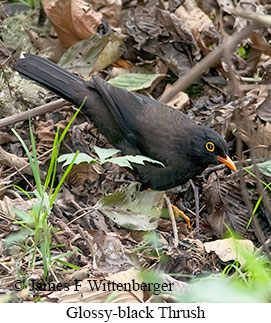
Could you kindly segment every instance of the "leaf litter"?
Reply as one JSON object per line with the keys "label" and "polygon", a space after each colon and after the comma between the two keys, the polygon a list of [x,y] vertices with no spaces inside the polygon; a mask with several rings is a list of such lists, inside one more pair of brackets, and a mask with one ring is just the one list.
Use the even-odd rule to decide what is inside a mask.
{"label": "leaf litter", "polygon": [[[228,258],[219,258],[220,252],[227,252],[226,239],[219,240],[227,231],[226,225],[259,246],[262,242],[255,232],[254,224],[248,225],[251,215],[244,199],[242,182],[238,174],[229,174],[221,167],[214,173],[208,170],[195,180],[199,187],[200,231],[188,232],[182,220],[177,220],[179,244],[176,249],[173,243],[171,222],[166,218],[160,218],[160,213],[166,212],[161,192],[142,192],[136,189],[136,175],[113,163],[95,164],[82,163],[74,166],[56,200],[50,221],[57,233],[53,238],[59,246],[54,252],[67,252],[64,262],[78,267],[72,275],[81,274],[83,278],[99,279],[127,282],[133,278],[138,269],[158,268],[181,277],[176,279],[169,276],[183,292],[187,287],[182,276],[189,275],[195,277],[206,271],[222,271]],[[167,91],[166,86],[185,74],[204,57],[223,41],[225,31],[229,33],[240,32],[247,24],[247,20],[233,14],[233,9],[251,12],[251,8],[227,5],[228,1],[217,1],[215,5],[207,1],[200,5],[193,1],[175,1],[163,2],[165,7],[157,6],[148,0],[144,6],[133,2],[121,6],[121,1],[96,1],[92,8],[83,0],[72,2],[73,10],[67,16],[50,6],[52,1],[42,1],[48,17],[43,30],[38,28],[38,16],[31,12],[4,19],[1,32],[5,45],[14,52],[16,59],[24,51],[37,52],[35,45],[42,47],[40,54],[44,54],[48,39],[58,39],[61,44],[45,51],[47,57],[59,58],[65,68],[70,68],[86,78],[94,71],[105,77],[110,76],[115,66],[125,66],[125,73],[110,81],[157,98]],[[270,31],[266,29],[253,32],[249,38],[243,40],[232,56],[232,62],[242,95],[239,99],[232,93],[228,63],[223,58],[185,91],[186,97],[172,103],[201,124],[212,126],[226,138],[231,156],[237,157],[238,163],[249,170],[252,174],[242,170],[248,198],[252,207],[257,206],[256,211],[260,225],[267,239],[271,235],[270,218],[268,211],[270,195],[266,185],[267,199],[261,199],[262,192],[258,190],[258,181],[251,165],[257,161],[261,182],[270,183],[270,89],[262,86],[270,84]],[[1,158],[0,162],[1,188],[11,183],[22,187],[27,191],[34,191],[35,185],[25,154],[8,126],[1,129]],[[73,114],[68,105],[64,110],[40,116],[32,123],[42,172],[46,174],[54,138],[58,126],[62,132]],[[74,153],[78,149],[91,160],[96,158],[92,151],[95,145],[107,150],[110,156],[112,147],[83,116],[79,115],[60,148],[61,155]],[[9,86],[16,94],[15,98],[10,97],[5,78],[1,75],[0,82],[6,108],[1,113],[3,117],[10,115],[14,105],[19,110],[52,101],[53,97],[45,91],[32,94],[33,84],[24,91],[19,82],[12,78],[14,73],[4,64],[5,70],[10,76]],[[4,239],[21,230],[20,225],[12,220],[16,217],[14,206],[27,214],[34,199],[28,200],[12,186],[0,191],[0,236]],[[26,263],[19,245],[14,243],[10,251],[2,247],[0,282],[16,279],[16,262],[22,272],[26,270]],[[168,191],[172,202],[180,206],[195,221],[195,200],[191,184]],[[73,301],[106,301],[110,295],[105,293],[92,293],[87,290],[83,297],[78,294],[54,293],[50,296],[60,302]],[[147,295],[136,295],[122,292],[110,301],[141,302],[146,299]],[[30,148],[28,121],[16,124],[16,129]],[[205,251],[204,245],[221,240],[216,258]],[[64,283],[71,277],[71,273],[56,270],[57,279]],[[17,29],[11,18],[21,21],[25,29],[31,29],[32,34]],[[257,12],[263,14],[267,13],[267,6],[256,4]],[[37,265],[32,274],[42,278],[42,266]],[[4,63],[8,52],[1,48],[0,60]],[[91,17],[94,23],[88,31],[84,25]],[[170,295],[163,295],[163,301],[177,301]],[[133,84],[135,70],[140,80]],[[57,177],[64,171],[58,164]],[[152,238],[145,234],[149,232],[156,232]],[[241,143],[242,148],[240,156],[237,147]],[[15,34],[18,41],[12,42]],[[35,36],[39,41],[31,42]],[[158,68],[162,61],[164,68]],[[11,284],[5,287],[9,292]]]}

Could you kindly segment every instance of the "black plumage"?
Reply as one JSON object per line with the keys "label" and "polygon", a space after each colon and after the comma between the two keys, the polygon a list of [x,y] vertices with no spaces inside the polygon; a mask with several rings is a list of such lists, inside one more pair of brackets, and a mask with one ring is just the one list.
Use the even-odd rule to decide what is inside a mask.
{"label": "black plumage", "polygon": [[232,169],[236,169],[227,154],[227,145],[223,138],[214,130],[206,127],[198,126],[183,113],[160,103],[148,97],[122,89],[114,87],[100,77],[93,75],[91,81],[85,81],[46,59],[33,54],[24,54],[24,58],[19,59],[13,66],[21,75],[35,82],[74,104],[76,107],[80,106],[86,96],[87,98],[82,110],[112,145],[121,150],[125,154],[135,154],[143,155],[162,162],[166,167],[162,167],[148,163],[144,166],[136,164],[133,165],[143,185],[152,189],[165,190],[177,186],[186,182],[202,172],[208,165],[222,162]]}

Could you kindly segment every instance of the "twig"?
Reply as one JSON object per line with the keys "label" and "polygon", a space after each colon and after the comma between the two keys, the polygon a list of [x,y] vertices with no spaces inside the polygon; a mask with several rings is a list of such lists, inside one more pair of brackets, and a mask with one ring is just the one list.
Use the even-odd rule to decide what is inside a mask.
{"label": "twig", "polygon": [[173,210],[172,209],[171,203],[169,199],[165,193],[165,199],[167,206],[169,214],[170,219],[172,224],[173,234],[173,242],[175,247],[179,246],[178,245],[178,232],[177,228],[176,221]]}
{"label": "twig", "polygon": [[267,15],[255,12],[247,12],[242,10],[238,10],[234,8],[232,8],[231,11],[232,14],[246,19],[254,21],[254,22],[264,26],[267,28],[270,28],[271,26],[271,19],[270,15]]}
{"label": "twig", "polygon": [[37,116],[42,115],[49,112],[58,110],[62,108],[66,105],[67,105],[67,101],[63,99],[60,99],[49,103],[32,109],[28,111],[24,112],[8,117],[4,118],[0,120],[0,129],[7,126],[23,121],[28,120],[29,116],[29,114],[31,118]]}

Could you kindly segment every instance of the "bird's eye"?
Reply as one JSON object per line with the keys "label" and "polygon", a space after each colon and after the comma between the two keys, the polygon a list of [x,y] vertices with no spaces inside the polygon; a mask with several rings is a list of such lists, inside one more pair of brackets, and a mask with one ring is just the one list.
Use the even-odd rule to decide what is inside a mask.
{"label": "bird's eye", "polygon": [[212,152],[214,151],[215,147],[213,143],[211,142],[207,142],[205,146],[207,150],[207,151]]}

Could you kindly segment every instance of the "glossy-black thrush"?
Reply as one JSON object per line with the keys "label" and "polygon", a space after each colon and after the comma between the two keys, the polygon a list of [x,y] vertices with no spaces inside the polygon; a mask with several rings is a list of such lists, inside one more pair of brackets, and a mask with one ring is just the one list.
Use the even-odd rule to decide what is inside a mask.
{"label": "glossy-black thrush", "polygon": [[225,163],[230,169],[235,170],[235,166],[227,154],[227,145],[225,141],[217,132],[212,129],[198,125],[183,113],[146,96],[115,87],[94,74],[90,81],[85,81],[50,61],[36,55],[24,54],[24,58],[19,59],[12,67],[23,76],[34,81],[78,107],[82,104],[85,97],[87,98],[82,110],[112,145],[121,150],[123,154],[146,156],[163,163],[165,167],[158,166],[150,163],[143,165],[134,164],[134,169],[139,175],[139,179],[145,188],[150,188],[156,190],[166,190],[185,183],[199,174],[210,164]]}

